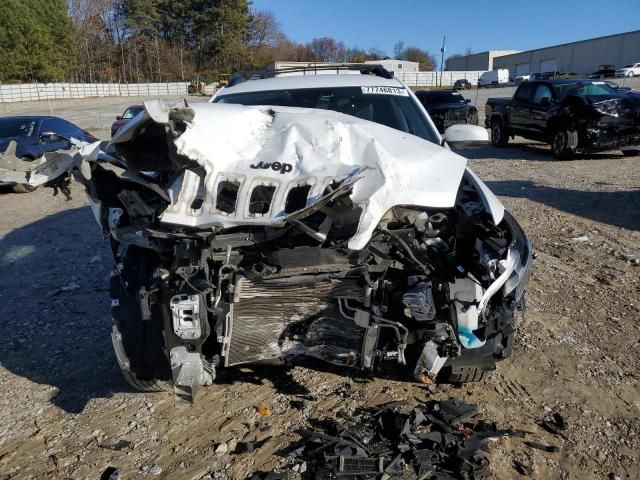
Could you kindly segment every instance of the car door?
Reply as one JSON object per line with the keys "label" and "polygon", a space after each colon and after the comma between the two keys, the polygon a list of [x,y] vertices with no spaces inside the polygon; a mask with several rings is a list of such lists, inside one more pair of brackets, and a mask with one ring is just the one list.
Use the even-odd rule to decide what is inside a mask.
{"label": "car door", "polygon": [[541,83],[536,85],[531,98],[530,109],[530,133],[531,135],[543,140],[545,139],[548,113],[553,99],[553,92],[549,85],[544,83]]}
{"label": "car door", "polygon": [[511,130],[515,133],[525,136],[529,134],[532,129],[530,122],[530,111],[531,107],[530,100],[533,92],[537,84],[533,82],[528,82],[520,85],[513,97],[510,107],[510,120]]}

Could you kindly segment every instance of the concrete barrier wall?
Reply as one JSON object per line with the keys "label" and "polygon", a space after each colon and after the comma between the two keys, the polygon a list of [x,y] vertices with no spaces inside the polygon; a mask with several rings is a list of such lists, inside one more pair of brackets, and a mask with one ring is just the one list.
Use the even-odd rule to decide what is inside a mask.
{"label": "concrete barrier wall", "polygon": [[440,71],[428,71],[426,72],[395,72],[394,75],[400,80],[408,86],[412,87],[417,86],[438,86],[442,83],[442,86],[451,86],[457,79],[465,79],[475,86],[478,82],[478,78],[486,71],[446,71],[442,72],[442,80]]}
{"label": "concrete barrier wall", "polygon": [[117,96],[139,96],[184,95],[188,93],[188,82],[174,82],[172,83],[143,83],[135,84],[101,83],[86,84],[68,83],[41,83],[6,85],[0,85],[0,103],[46,100],[80,98]]}

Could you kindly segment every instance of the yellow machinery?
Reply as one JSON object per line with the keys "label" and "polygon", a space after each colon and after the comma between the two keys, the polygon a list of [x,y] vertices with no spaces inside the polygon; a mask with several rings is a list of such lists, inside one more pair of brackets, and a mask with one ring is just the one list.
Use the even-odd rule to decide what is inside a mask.
{"label": "yellow machinery", "polygon": [[193,76],[190,83],[188,87],[188,93],[192,95],[204,95],[205,82],[202,77],[198,74]]}

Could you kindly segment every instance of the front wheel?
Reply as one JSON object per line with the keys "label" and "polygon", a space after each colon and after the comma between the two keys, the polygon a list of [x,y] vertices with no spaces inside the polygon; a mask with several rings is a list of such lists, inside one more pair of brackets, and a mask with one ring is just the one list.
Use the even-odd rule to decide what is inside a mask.
{"label": "front wheel", "polygon": [[553,134],[551,142],[551,149],[553,157],[560,160],[566,160],[571,159],[576,152],[577,144],[577,132],[569,128],[562,127],[557,129]]}
{"label": "front wheel", "polygon": [[507,145],[509,140],[507,131],[501,119],[492,119],[491,126],[491,138],[492,144],[496,147],[503,147]]}
{"label": "front wheel", "polygon": [[110,284],[112,307],[113,328],[111,337],[118,364],[126,381],[136,389],[149,392],[168,390],[170,386],[171,372],[169,362],[165,354],[164,329],[164,320],[162,316],[162,305],[155,296],[152,285],[153,271],[157,263],[153,253],[141,248],[129,246],[122,256],[122,274],[112,276]]}

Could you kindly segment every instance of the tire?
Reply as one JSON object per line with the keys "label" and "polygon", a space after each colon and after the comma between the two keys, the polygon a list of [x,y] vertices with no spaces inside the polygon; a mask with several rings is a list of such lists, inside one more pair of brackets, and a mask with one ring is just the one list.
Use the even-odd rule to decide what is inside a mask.
{"label": "tire", "polygon": [[145,392],[159,392],[171,390],[168,382],[156,378],[142,379],[138,377],[138,374],[131,370],[131,362],[125,354],[119,352],[124,352],[124,344],[122,340],[122,335],[117,326],[117,322],[114,320],[112,335],[112,343],[117,358],[121,373],[128,384],[137,390]]}
{"label": "tire", "polygon": [[473,113],[469,115],[467,123],[471,125],[478,125],[478,115],[477,113]]}
{"label": "tire", "polygon": [[33,187],[29,185],[25,184],[16,184],[12,186],[12,191],[15,193],[29,193],[34,191],[39,187]]}
{"label": "tire", "polygon": [[623,150],[622,153],[625,157],[637,156],[640,155],[640,150]]}
{"label": "tire", "polygon": [[634,72],[629,72],[628,76],[629,78],[633,78],[634,76]]}
{"label": "tire", "polygon": [[508,133],[504,125],[502,120],[498,118],[494,118],[491,122],[491,141],[494,146],[500,148],[505,147],[508,143],[509,139],[508,137]]}
{"label": "tire", "polygon": [[554,158],[560,160],[568,160],[575,156],[577,144],[577,133],[576,131],[566,127],[560,127],[555,130],[551,138],[551,152]]}
{"label": "tire", "polygon": [[122,275],[111,276],[110,288],[112,301],[113,328],[111,337],[118,364],[125,379],[135,389],[148,392],[164,391],[170,389],[171,372],[169,362],[165,354],[163,307],[162,302],[152,302],[150,293],[155,262],[153,254],[141,248],[129,247],[122,258]]}

